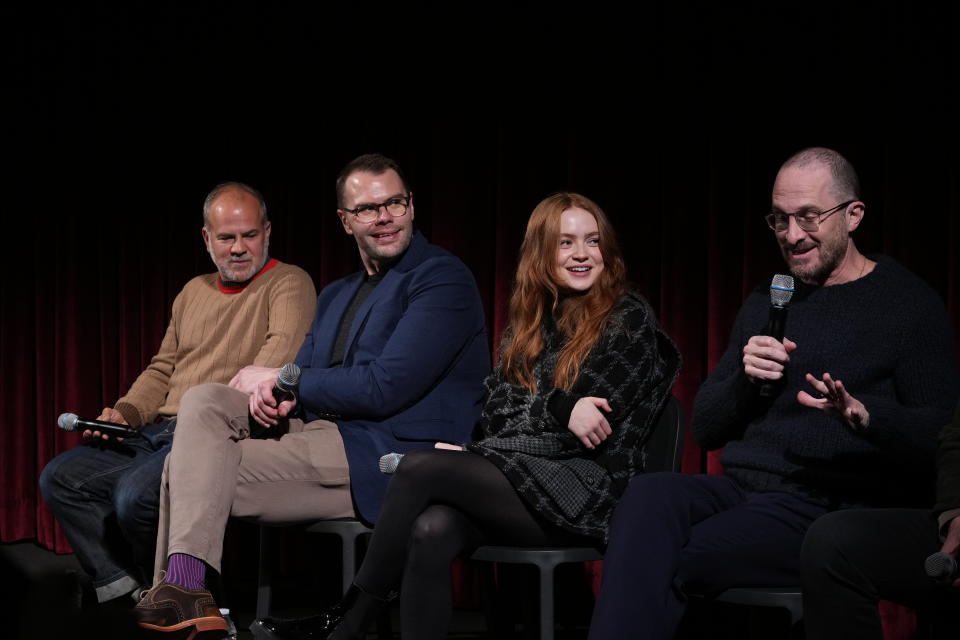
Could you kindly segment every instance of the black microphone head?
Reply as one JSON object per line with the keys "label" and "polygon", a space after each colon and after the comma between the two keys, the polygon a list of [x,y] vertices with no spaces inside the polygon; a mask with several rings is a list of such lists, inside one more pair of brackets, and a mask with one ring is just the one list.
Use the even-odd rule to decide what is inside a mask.
{"label": "black microphone head", "polygon": [[941,552],[937,552],[927,557],[925,564],[925,571],[928,576],[937,581],[945,581],[950,580],[957,574],[957,563],[954,557],[946,553]]}
{"label": "black microphone head", "polygon": [[770,287],[770,297],[772,305],[778,307],[784,307],[788,305],[794,292],[794,280],[791,275],[777,274],[773,278]]}
{"label": "black microphone head", "polygon": [[301,369],[296,363],[288,363],[281,368],[276,382],[277,387],[285,391],[290,391],[294,389],[298,386],[301,375]]}
{"label": "black microphone head", "polygon": [[61,429],[72,432],[76,430],[78,420],[78,416],[76,414],[67,412],[69,413],[62,413],[58,419],[58,425]]}

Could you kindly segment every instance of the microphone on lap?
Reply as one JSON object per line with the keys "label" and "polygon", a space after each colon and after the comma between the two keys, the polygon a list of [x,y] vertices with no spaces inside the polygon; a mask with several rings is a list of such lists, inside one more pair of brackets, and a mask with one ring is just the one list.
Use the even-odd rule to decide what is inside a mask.
{"label": "microphone on lap", "polygon": [[[777,274],[773,277],[770,287],[770,298],[771,304],[766,334],[782,342],[784,338],[785,325],[787,316],[787,309],[794,292],[794,279],[791,275]],[[765,381],[760,388],[760,396],[768,398],[776,395],[783,378],[778,381]]]}
{"label": "microphone on lap", "polygon": [[81,418],[73,413],[62,413],[58,419],[58,427],[68,432],[88,430],[95,431],[115,437],[129,438],[140,435],[139,431],[126,425],[98,420]]}
{"label": "microphone on lap", "polygon": [[394,474],[400,462],[404,456],[404,454],[393,452],[386,454],[379,459],[378,467],[381,472],[385,474]]}
{"label": "microphone on lap", "polygon": [[950,584],[960,576],[957,560],[952,555],[942,552],[936,552],[926,558],[924,566],[926,574],[932,579],[941,584]]}
{"label": "microphone on lap", "polygon": [[[395,452],[391,452],[381,456],[378,463],[378,467],[381,472],[385,474],[391,474],[395,473],[401,461],[405,454]],[[458,446],[461,447],[455,451],[466,451],[466,444]],[[449,449],[440,448],[444,451]]]}

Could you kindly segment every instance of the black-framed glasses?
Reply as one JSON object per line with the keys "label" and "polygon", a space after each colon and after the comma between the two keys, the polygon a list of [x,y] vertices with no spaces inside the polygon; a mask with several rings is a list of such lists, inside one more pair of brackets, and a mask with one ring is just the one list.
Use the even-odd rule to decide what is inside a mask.
{"label": "black-framed glasses", "polygon": [[832,208],[825,211],[810,210],[794,213],[772,212],[766,215],[765,219],[769,227],[776,232],[782,232],[788,230],[789,226],[789,218],[793,216],[801,230],[809,232],[814,232],[819,230],[819,226],[827,217],[857,201],[858,200],[854,199],[839,204]]}
{"label": "black-framed glasses", "polygon": [[358,221],[365,223],[371,222],[375,220],[379,217],[381,208],[385,208],[390,215],[394,217],[400,217],[406,214],[410,200],[410,195],[405,196],[396,196],[378,204],[370,204],[362,205],[354,209],[341,208],[342,211],[355,215]]}

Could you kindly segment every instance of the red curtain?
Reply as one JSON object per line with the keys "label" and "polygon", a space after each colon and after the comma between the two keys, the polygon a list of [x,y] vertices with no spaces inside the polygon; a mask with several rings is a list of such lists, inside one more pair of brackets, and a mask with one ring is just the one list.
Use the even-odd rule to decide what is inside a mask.
{"label": "red curtain", "polygon": [[[264,190],[273,224],[272,256],[304,266],[319,287],[359,267],[356,249],[335,218],[333,183],[338,168],[356,153],[377,149],[397,158],[408,172],[414,193],[417,225],[432,240],[459,255],[474,272],[486,309],[492,350],[502,330],[516,255],[529,212],[544,195],[557,190],[577,190],[598,201],[614,221],[635,286],[648,297],[682,352],[685,364],[674,391],[688,410],[698,387],[725,349],[732,320],[746,293],[783,267],[773,239],[762,219],[777,166],[789,153],[810,142],[826,143],[846,154],[860,171],[868,215],[855,236],[862,251],[889,253],[928,281],[943,298],[955,328],[960,322],[958,162],[950,136],[901,139],[798,139],[735,141],[699,136],[650,137],[646,130],[613,127],[525,130],[503,127],[474,128],[460,124],[419,130],[416,136],[368,131],[354,139],[328,139],[323,154],[308,166],[264,159],[266,154],[225,153],[221,162],[185,148],[182,161],[171,167],[153,160],[140,168],[117,158],[95,162],[70,178],[66,166],[45,166],[59,181],[38,183],[24,202],[24,230],[13,250],[10,276],[0,282],[3,315],[0,342],[6,432],[0,458],[5,481],[0,486],[0,537],[4,541],[31,538],[62,552],[68,548],[36,489],[39,472],[52,456],[78,443],[78,437],[55,428],[57,415],[65,410],[92,417],[123,393],[159,346],[173,297],[191,276],[212,269],[199,235],[201,203],[208,188],[225,179],[242,179]],[[713,456],[705,456],[688,437],[684,471],[717,471]]]}

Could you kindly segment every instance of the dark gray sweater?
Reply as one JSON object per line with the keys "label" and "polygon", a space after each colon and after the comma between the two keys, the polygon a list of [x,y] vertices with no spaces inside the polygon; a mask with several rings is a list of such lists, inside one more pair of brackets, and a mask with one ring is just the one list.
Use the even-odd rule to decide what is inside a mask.
{"label": "dark gray sweater", "polygon": [[[937,431],[948,422],[960,388],[949,324],[940,299],[927,284],[888,257],[878,256],[874,271],[850,283],[824,287],[800,286],[789,308],[785,335],[799,346],[790,356],[783,387],[772,401],[764,401],[743,373],[742,349],[751,336],[763,334],[769,317],[769,296],[766,288],[750,295],[739,312],[724,356],[699,390],[694,404],[693,429],[697,442],[706,449],[724,448],[720,459],[726,473],[748,492],[786,491],[832,508],[855,506],[912,505],[931,504]],[[825,372],[842,381],[850,394],[864,404],[870,414],[870,427],[862,434],[855,433],[837,418],[800,404],[795,397],[801,389],[816,394],[803,377],[808,372],[819,378]]]}

